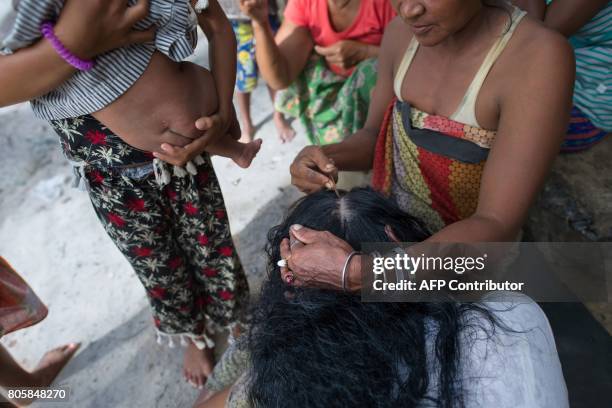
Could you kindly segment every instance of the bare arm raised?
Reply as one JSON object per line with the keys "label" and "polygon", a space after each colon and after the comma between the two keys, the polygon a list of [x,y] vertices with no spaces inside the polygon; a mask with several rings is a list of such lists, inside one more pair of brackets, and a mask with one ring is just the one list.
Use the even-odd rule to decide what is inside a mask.
{"label": "bare arm raised", "polygon": [[[155,35],[155,30],[137,31],[132,28],[134,24],[146,16],[149,8],[149,0],[139,0],[133,7],[128,7],[126,0],[67,0],[55,28],[56,35],[71,52],[83,59],[89,59],[107,51],[130,44],[152,41]],[[0,56],[0,106],[6,106],[33,99],[45,94],[54,89],[76,72],[74,68],[63,60],[46,40],[41,40],[31,46],[20,50],[10,55]]]}
{"label": "bare arm raised", "polygon": [[251,18],[257,44],[256,51],[256,59],[263,77],[272,88],[278,90],[286,88],[293,83],[305,66],[314,46],[313,40],[307,28],[298,26],[287,20],[284,20],[275,38],[268,21],[268,0],[240,0],[241,10]]}
{"label": "bare arm raised", "polygon": [[[370,170],[372,166],[375,144],[387,108],[394,96],[393,85],[394,67],[396,63],[394,55],[401,55],[402,44],[397,42],[398,29],[403,23],[398,17],[388,25],[381,45],[378,66],[378,77],[369,108],[367,120],[364,128],[360,130],[340,143],[327,145],[322,147],[310,146],[303,149],[298,155],[291,166],[292,183],[301,190],[310,193],[324,188],[330,177],[335,178],[337,169],[351,171]],[[333,165],[329,169],[327,165]]]}

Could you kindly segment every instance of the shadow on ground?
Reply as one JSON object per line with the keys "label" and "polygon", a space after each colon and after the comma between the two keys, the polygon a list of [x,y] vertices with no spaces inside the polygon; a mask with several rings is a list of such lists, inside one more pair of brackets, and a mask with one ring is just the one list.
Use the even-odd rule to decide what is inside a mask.
{"label": "shadow on ground", "polygon": [[257,294],[262,281],[266,274],[266,259],[264,248],[267,242],[267,235],[270,228],[281,223],[289,208],[298,199],[303,195],[294,187],[288,186],[279,189],[279,194],[262,206],[251,222],[234,238],[242,262],[248,277],[251,291],[253,295]]}

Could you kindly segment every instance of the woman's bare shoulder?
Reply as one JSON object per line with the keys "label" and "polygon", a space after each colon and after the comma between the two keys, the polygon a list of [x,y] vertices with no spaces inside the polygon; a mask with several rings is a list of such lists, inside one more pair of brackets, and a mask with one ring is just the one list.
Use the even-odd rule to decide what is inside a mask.
{"label": "woman's bare shoulder", "polygon": [[523,76],[525,72],[535,73],[540,72],[547,73],[553,75],[557,72],[565,71],[569,68],[574,70],[574,62],[573,49],[565,37],[559,33],[547,27],[541,22],[528,16],[527,15],[517,28],[509,47],[506,57],[506,62],[511,62],[517,77]]}

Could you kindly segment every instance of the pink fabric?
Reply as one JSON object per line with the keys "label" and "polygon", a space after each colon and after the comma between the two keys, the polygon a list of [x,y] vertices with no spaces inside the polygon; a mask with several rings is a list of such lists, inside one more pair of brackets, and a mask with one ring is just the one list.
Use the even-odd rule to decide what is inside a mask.
{"label": "pink fabric", "polygon": [[[308,28],[316,45],[323,46],[329,46],[343,40],[352,40],[371,45],[380,45],[385,27],[397,15],[388,0],[362,0],[358,14],[351,26],[342,32],[335,32],[329,17],[327,0],[289,0],[284,15],[286,19],[296,25]],[[330,69],[339,75],[348,76],[353,70],[344,70],[337,66],[331,65]]]}

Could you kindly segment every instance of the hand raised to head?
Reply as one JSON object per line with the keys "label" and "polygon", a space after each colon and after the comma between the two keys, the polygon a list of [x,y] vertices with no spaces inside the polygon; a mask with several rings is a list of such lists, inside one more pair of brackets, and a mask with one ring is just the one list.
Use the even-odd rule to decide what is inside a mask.
{"label": "hand raised to head", "polygon": [[268,21],[268,15],[269,11],[268,6],[268,0],[239,0],[240,8],[242,12],[255,21],[262,23]]}
{"label": "hand raised to head", "polygon": [[290,167],[290,171],[292,179],[292,184],[302,191],[307,193],[311,193],[326,188],[333,189],[338,177],[338,171],[332,159],[328,158],[320,147],[316,146],[307,146],[296,157]]}
{"label": "hand raised to head", "polygon": [[[281,256],[287,263],[286,267],[281,268],[281,276],[285,282],[290,282],[295,286],[314,287],[338,290],[343,290],[342,270],[348,256],[353,250],[347,242],[326,231],[318,231],[297,225],[291,227],[290,234],[297,244],[292,246],[289,239],[284,239],[281,243],[280,252]],[[292,279],[287,280],[287,276],[293,276]]]}

